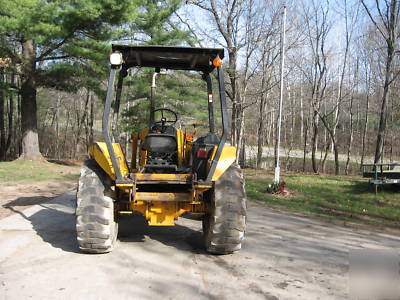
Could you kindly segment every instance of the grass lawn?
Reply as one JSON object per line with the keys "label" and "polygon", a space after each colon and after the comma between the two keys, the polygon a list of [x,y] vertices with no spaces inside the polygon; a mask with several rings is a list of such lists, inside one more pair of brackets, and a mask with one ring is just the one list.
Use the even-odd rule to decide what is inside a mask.
{"label": "grass lawn", "polygon": [[79,174],[79,166],[71,166],[54,163],[46,162],[38,162],[23,160],[18,161],[6,162],[0,162],[0,184],[13,185],[22,181],[26,182],[41,181],[51,180],[58,179],[77,179]]}
{"label": "grass lawn", "polygon": [[369,185],[366,178],[355,176],[343,176],[283,173],[282,180],[286,182],[286,186],[290,192],[288,196],[282,196],[266,193],[266,186],[273,181],[273,172],[264,171],[258,170],[246,169],[246,189],[249,200],[264,202],[271,206],[278,208],[282,208],[293,211],[302,212],[320,217],[339,220],[400,228],[400,186],[396,186],[388,185],[379,190],[378,194],[376,197],[373,187]]}
{"label": "grass lawn", "polygon": [[[281,169],[288,171],[295,172],[303,172],[303,158],[295,157],[288,157],[283,155],[281,158]],[[335,164],[334,160],[326,159],[325,170],[319,170],[323,173],[328,174],[335,174]],[[353,175],[361,175],[360,167],[360,163],[350,162],[349,167],[348,174]],[[262,160],[262,168],[273,168],[275,161],[273,156],[271,157],[264,157]],[[305,172],[313,173],[312,165],[312,159],[307,157],[305,161]],[[246,161],[246,165],[250,167],[255,167],[255,159],[250,159]],[[341,172],[344,173],[346,162],[341,160],[339,163]],[[322,168],[320,160],[318,158],[318,165]]]}

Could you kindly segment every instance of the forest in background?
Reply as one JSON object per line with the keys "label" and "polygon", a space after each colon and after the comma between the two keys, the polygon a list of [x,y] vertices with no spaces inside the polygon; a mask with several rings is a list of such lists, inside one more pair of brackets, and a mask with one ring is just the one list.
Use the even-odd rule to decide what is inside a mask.
{"label": "forest in background", "polygon": [[[231,127],[230,144],[238,146],[238,160],[243,165],[264,166],[274,155],[280,76],[282,1],[268,0],[191,0],[185,2],[176,0],[116,1],[47,1],[32,0],[28,1],[0,1],[0,160],[11,160],[19,157],[29,159],[62,159],[82,157],[92,142],[101,139],[101,118],[108,73],[108,58],[111,43],[221,47],[225,49],[224,66]],[[282,155],[286,156],[285,167],[297,166],[295,170],[344,174],[358,172],[357,163],[388,161],[397,161],[400,155],[399,132],[396,128],[399,124],[399,0],[369,1],[354,0],[322,1],[312,0],[284,1],[287,8],[286,51],[284,77],[284,103],[282,119]],[[207,123],[206,94],[205,85],[200,76],[189,72],[170,72],[166,75],[158,77],[156,93],[157,103],[176,110],[182,118],[181,126],[189,128],[192,121]],[[131,70],[124,90],[114,138],[125,146],[132,132],[146,125],[152,70]]]}

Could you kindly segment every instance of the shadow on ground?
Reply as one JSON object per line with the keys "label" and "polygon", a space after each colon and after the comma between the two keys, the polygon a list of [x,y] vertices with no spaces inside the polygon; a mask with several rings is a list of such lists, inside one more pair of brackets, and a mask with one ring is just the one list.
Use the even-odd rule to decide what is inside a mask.
{"label": "shadow on ground", "polygon": [[20,197],[2,206],[15,212],[12,208],[18,207],[22,207],[35,205],[47,202],[55,198],[53,197],[38,196],[34,196],[30,197]]}
{"label": "shadow on ground", "polygon": [[139,214],[134,214],[130,216],[121,216],[119,223],[119,233],[118,238],[122,243],[135,242],[145,242],[145,238],[147,237],[153,240],[156,240],[168,246],[174,247],[181,250],[192,252],[197,254],[206,253],[203,242],[203,236],[201,231],[197,231],[189,227],[178,224],[174,226],[168,226],[164,227],[160,226],[148,226],[147,222],[143,216]]}
{"label": "shadow on ground", "polygon": [[[367,178],[366,181],[354,181],[352,185],[348,186],[349,187],[349,191],[350,193],[361,194],[374,194],[375,192],[374,186],[367,181]],[[383,192],[389,194],[397,195],[400,191],[400,185],[398,184],[391,184],[389,185],[382,185],[378,186],[378,195],[377,195],[379,198],[379,192]]]}
{"label": "shadow on ground", "polygon": [[79,166],[83,163],[79,161],[65,160],[48,159],[47,161],[51,163],[60,165],[65,166]]}
{"label": "shadow on ground", "polygon": [[[72,195],[62,195],[64,196],[54,198],[46,197],[21,197],[7,204],[4,207],[19,215],[31,223],[33,230],[46,242],[55,247],[67,252],[81,253],[76,242],[75,221],[75,197]],[[139,214],[134,214],[130,216],[121,216],[119,222],[119,232],[118,239],[123,243],[136,243],[145,242],[146,238],[158,241],[168,246],[198,254],[205,253],[203,242],[202,232],[178,224],[172,227],[166,227],[148,226],[144,217]],[[39,204],[40,210],[31,215],[26,213],[23,209],[24,206],[29,206]]]}
{"label": "shadow on ground", "polygon": [[[21,197],[3,206],[6,208],[19,215],[31,223],[33,229],[41,239],[56,248],[60,248],[64,251],[69,252],[79,253],[79,249],[76,242],[75,225],[75,218],[73,214],[73,203],[74,196],[70,195],[64,195],[62,196],[53,198],[49,197]],[[33,214],[29,214],[30,210],[23,211],[23,206],[30,206],[35,204],[39,206],[39,210]]]}

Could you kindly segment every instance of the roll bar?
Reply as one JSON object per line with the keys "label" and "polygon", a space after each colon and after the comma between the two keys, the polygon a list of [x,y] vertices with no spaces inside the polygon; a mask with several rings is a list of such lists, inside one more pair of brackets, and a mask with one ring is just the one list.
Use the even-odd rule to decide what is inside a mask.
{"label": "roll bar", "polygon": [[[109,153],[116,177],[116,183],[132,183],[133,181],[128,178],[123,178],[120,170],[112,143],[109,128],[109,118],[110,114],[115,82],[116,72],[120,70],[120,75],[119,82],[122,82],[122,78],[125,74],[121,72],[126,72],[126,68],[119,68],[112,65],[108,81],[107,93],[102,120],[102,133]],[[210,184],[222,152],[223,147],[226,142],[229,129],[228,124],[227,111],[226,96],[223,71],[222,66],[217,68],[217,74],[219,91],[222,125],[222,135],[221,135],[217,150],[206,178],[201,184]],[[207,84],[208,109],[210,126],[210,132],[214,133],[215,129],[214,124],[214,114],[212,92],[212,84],[210,74],[209,72],[203,74]],[[120,99],[122,84],[118,84],[117,95]]]}

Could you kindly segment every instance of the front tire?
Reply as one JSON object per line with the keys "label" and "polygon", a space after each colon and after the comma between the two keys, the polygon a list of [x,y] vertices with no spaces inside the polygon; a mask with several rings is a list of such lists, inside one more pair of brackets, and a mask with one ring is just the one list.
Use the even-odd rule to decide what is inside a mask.
{"label": "front tire", "polygon": [[206,197],[209,203],[209,211],[205,216],[203,222],[203,232],[206,250],[211,253],[216,254],[229,254],[237,251],[241,249],[241,245],[245,234],[247,209],[243,175],[239,166],[233,163],[227,170],[216,182],[214,189],[210,191]]}
{"label": "front tire", "polygon": [[95,160],[91,159],[86,161],[81,169],[77,194],[76,223],[77,240],[79,247],[83,252],[90,253],[106,253],[112,251],[118,234],[118,224],[115,219],[114,210],[114,193],[111,188],[112,184],[111,178],[99,167]]}

